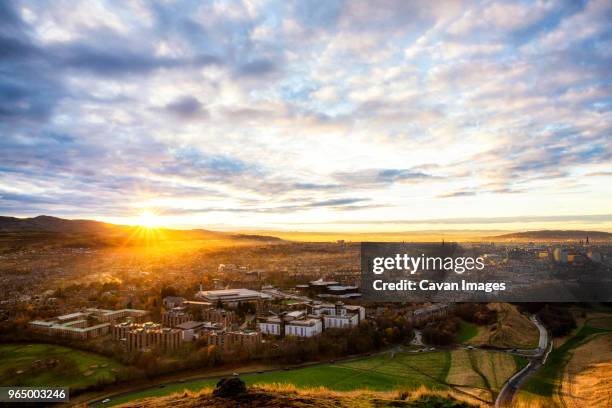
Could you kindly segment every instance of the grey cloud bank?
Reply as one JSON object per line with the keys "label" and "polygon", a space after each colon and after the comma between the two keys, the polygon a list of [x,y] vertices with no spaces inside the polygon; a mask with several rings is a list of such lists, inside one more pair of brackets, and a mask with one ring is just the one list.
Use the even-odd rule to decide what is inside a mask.
{"label": "grey cloud bank", "polygon": [[[0,3],[0,211],[8,216],[46,213],[79,217],[127,217],[147,207],[178,216],[169,223],[203,225],[212,220],[206,212],[228,213],[214,222],[257,224],[298,222],[296,212],[308,222],[345,224],[353,219],[405,219],[407,211],[417,220],[509,220],[528,214],[554,214],[537,219],[562,223],[566,214],[603,214],[612,197],[608,182],[612,173],[612,94],[610,85],[612,5],[606,1],[525,3],[521,2],[446,2],[392,1],[380,3],[334,1],[314,3],[296,2],[43,2],[26,0]],[[572,219],[612,225],[610,219],[587,219],[580,215]]]}

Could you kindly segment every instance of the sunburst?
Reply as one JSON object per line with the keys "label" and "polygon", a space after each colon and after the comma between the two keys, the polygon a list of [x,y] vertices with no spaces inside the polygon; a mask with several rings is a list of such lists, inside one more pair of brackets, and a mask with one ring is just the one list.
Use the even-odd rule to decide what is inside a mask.
{"label": "sunburst", "polygon": [[150,210],[144,210],[138,218],[137,223],[139,226],[150,229],[159,227],[161,221],[159,216],[154,212]]}

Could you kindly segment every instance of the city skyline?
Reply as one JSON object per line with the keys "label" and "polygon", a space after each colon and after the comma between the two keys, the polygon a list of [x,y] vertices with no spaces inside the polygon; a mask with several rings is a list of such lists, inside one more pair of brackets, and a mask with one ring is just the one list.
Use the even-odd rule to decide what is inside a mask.
{"label": "city skyline", "polygon": [[183,228],[299,230],[306,231],[389,231],[443,229],[594,229],[612,232],[611,191],[612,168],[610,67],[612,63],[612,3],[604,1],[572,2],[447,2],[429,8],[425,2],[324,2],[308,8],[304,2],[125,2],[103,1],[73,4],[19,1],[0,5],[0,215],[27,217],[45,214],[74,219],[81,218],[136,225],[146,211],[157,214],[156,225]]}

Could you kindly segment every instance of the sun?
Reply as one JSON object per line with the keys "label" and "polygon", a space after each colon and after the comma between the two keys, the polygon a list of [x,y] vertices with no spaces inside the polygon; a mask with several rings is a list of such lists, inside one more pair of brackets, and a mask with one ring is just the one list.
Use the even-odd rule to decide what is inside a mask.
{"label": "sun", "polygon": [[149,210],[145,210],[139,215],[137,222],[140,226],[147,228],[157,228],[160,224],[160,217],[154,212]]}
{"label": "sun", "polygon": [[163,217],[153,210],[149,209],[144,209],[139,214],[135,214],[133,223],[134,227],[126,241],[126,245],[137,245],[142,248],[149,250],[150,249],[160,248],[161,244],[167,241],[165,234],[166,230],[162,227]]}

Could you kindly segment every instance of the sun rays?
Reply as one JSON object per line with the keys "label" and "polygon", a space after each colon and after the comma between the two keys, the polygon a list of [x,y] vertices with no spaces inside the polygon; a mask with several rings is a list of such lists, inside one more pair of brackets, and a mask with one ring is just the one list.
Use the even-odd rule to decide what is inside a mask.
{"label": "sun rays", "polygon": [[124,244],[128,245],[136,243],[149,247],[159,246],[162,243],[167,240],[162,227],[162,218],[158,213],[152,210],[144,209],[135,219],[134,225],[132,232]]}
{"label": "sun rays", "polygon": [[153,211],[149,210],[144,210],[139,216],[137,221],[137,225],[143,228],[150,229],[154,229],[159,227],[161,223],[161,218],[158,214]]}

